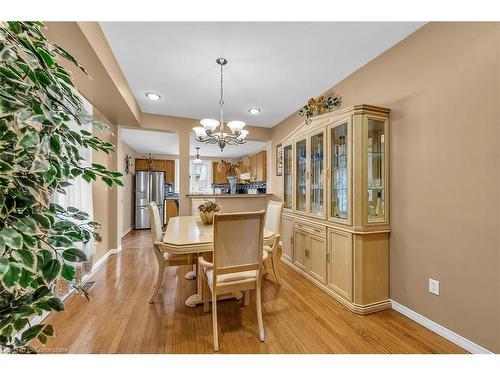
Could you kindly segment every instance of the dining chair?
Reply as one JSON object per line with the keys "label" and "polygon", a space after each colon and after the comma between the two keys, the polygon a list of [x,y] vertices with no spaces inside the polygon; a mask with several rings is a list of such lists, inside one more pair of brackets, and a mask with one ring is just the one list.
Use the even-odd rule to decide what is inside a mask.
{"label": "dining chair", "polygon": [[263,255],[263,260],[265,263],[270,256],[273,273],[278,285],[282,285],[279,279],[278,270],[278,261],[277,257],[279,256],[278,252],[280,245],[280,235],[282,224],[282,219],[284,206],[284,202],[280,202],[269,200],[267,207],[265,221],[265,228],[275,234],[275,237],[272,244],[269,246],[267,245],[263,247],[264,252]]}
{"label": "dining chair", "polygon": [[161,247],[163,235],[159,211],[156,202],[149,202],[147,205],[151,228],[154,252],[158,263],[158,274],[156,283],[154,287],[153,293],[149,301],[151,305],[154,301],[161,287],[165,268],[173,266],[191,265],[196,263],[196,258],[191,255],[181,255],[173,254],[163,251]]}
{"label": "dining chair", "polygon": [[204,313],[209,311],[209,296],[211,294],[214,350],[219,351],[217,316],[217,295],[244,291],[244,305],[247,306],[249,302],[249,291],[256,289],[256,305],[259,334],[260,341],[265,341],[265,336],[262,317],[261,299],[263,231],[265,210],[255,212],[215,214],[213,224],[213,244],[212,263],[207,261],[202,257],[198,259],[203,268],[204,306]]}

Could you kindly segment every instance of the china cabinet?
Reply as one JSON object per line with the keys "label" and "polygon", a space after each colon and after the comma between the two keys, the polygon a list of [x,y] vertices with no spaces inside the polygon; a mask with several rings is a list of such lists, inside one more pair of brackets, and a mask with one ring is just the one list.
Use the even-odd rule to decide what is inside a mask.
{"label": "china cabinet", "polygon": [[302,123],[283,140],[284,163],[283,184],[285,205],[282,234],[283,252],[282,260],[355,313],[365,314],[389,308],[389,236],[390,232],[389,209],[389,167],[388,163],[389,141],[389,109],[368,105],[358,105],[314,117]]}

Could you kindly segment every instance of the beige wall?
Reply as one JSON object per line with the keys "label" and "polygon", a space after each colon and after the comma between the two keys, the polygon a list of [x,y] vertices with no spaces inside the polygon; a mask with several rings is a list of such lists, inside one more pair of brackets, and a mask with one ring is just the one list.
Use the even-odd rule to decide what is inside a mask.
{"label": "beige wall", "polygon": [[[430,23],[329,90],[343,96],[343,107],[363,103],[391,108],[391,241],[391,298],[436,322],[493,351],[500,352],[500,223],[499,219],[500,205],[500,114],[500,23]],[[273,129],[273,161],[276,144],[301,121],[294,113]],[[440,281],[441,295],[436,297],[426,291],[429,276]],[[273,192],[282,199],[282,179],[271,172]]]}
{"label": "beige wall", "polygon": [[[96,244],[96,254],[94,262],[103,256],[111,249],[116,249],[118,244],[117,227],[117,194],[118,188],[115,186],[109,187],[99,179],[92,184],[94,219],[102,225],[100,232],[102,238],[102,242]],[[111,125],[103,115],[99,111],[94,108],[94,117],[109,124],[111,128],[111,132],[103,132],[94,129],[94,135],[102,139],[117,144],[117,138],[116,134],[117,128],[115,125]],[[117,154],[114,152],[109,155],[102,152],[94,152],[92,156],[93,162],[101,164],[112,170],[117,170]]]}

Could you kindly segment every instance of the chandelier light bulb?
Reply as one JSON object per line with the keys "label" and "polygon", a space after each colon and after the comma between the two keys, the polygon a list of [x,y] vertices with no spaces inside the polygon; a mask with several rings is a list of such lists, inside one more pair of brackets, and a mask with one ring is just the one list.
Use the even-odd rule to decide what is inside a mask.
{"label": "chandelier light bulb", "polygon": [[227,123],[228,126],[231,130],[233,134],[239,134],[242,130],[245,125],[246,125],[245,122],[241,121],[231,121]]}

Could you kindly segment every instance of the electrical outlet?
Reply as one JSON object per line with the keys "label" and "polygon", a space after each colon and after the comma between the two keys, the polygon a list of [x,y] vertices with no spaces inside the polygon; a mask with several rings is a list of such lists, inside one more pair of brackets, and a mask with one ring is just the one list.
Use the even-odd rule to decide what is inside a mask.
{"label": "electrical outlet", "polygon": [[428,291],[436,295],[439,295],[440,293],[439,281],[429,278],[429,282]]}

